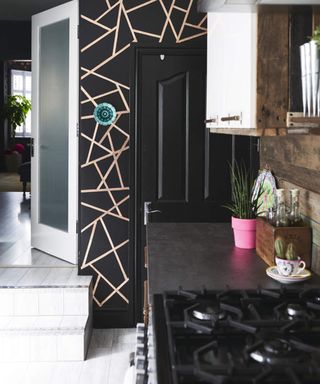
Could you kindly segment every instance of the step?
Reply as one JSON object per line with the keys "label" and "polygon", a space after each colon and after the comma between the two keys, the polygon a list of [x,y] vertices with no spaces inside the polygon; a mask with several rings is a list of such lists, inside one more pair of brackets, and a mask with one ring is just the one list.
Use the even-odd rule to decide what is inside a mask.
{"label": "step", "polygon": [[78,276],[77,268],[64,267],[30,268],[12,267],[14,268],[0,268],[0,361],[4,362],[53,361],[84,361],[87,351],[92,329],[92,276]]}
{"label": "step", "polygon": [[85,316],[4,316],[0,318],[0,362],[25,362],[40,361],[44,362],[55,361],[83,361],[85,358],[92,330],[91,317]]}
{"label": "step", "polygon": [[85,288],[90,286],[92,278],[92,276],[88,276],[78,275],[77,267],[71,268],[57,267],[27,268],[21,267],[3,268],[0,268],[0,288],[26,288],[37,287],[39,288],[56,287]]}
{"label": "step", "polygon": [[89,315],[92,303],[91,280],[92,276],[77,276],[77,268],[0,268],[0,316],[56,316],[60,315],[73,316]]}

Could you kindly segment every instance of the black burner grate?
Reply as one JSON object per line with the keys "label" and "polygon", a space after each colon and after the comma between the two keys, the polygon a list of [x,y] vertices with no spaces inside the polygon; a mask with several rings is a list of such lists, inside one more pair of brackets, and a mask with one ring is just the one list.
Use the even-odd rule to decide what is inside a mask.
{"label": "black burner grate", "polygon": [[216,383],[227,384],[240,383],[247,384],[292,383],[311,384],[320,383],[320,289],[305,290],[281,288],[280,290],[236,290],[191,292],[183,290],[165,293],[163,297],[165,318],[167,329],[171,371],[171,381],[175,384],[198,384]]}

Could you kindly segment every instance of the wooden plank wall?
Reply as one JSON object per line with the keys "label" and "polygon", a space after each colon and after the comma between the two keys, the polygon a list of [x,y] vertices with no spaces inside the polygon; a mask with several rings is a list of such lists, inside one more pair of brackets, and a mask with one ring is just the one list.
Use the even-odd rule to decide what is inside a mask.
{"label": "wooden plank wall", "polygon": [[[286,189],[299,188],[301,192],[300,202],[301,206],[301,211],[305,219],[309,223],[313,230],[313,245],[312,268],[315,272],[320,273],[320,135],[298,135],[292,135],[273,137],[261,137],[260,163],[262,168],[265,164],[269,165],[277,178],[278,186]],[[292,13],[291,17],[291,21],[295,27],[291,27],[291,51],[290,64],[291,68],[290,79],[290,107],[296,111],[302,107],[301,102],[301,87],[296,84],[299,79],[300,66],[299,59],[299,45],[309,40],[308,38],[316,26],[320,24],[320,6],[314,6],[310,16],[307,8]],[[311,24],[312,30],[309,30],[308,23]]]}
{"label": "wooden plank wall", "polygon": [[305,220],[309,222],[313,230],[313,245],[312,268],[315,272],[320,273],[320,136],[316,135],[289,135],[284,137],[265,137],[261,138],[261,144],[260,161],[262,168],[266,163],[270,165],[278,181],[279,186],[286,189],[299,188],[301,195],[300,199],[301,211],[304,216]]}
{"label": "wooden plank wall", "polygon": [[281,128],[286,127],[286,116],[289,103],[289,95],[288,91],[289,87],[289,63],[288,59],[289,51],[289,17],[288,6],[259,6],[258,29],[258,50],[257,67],[257,126],[259,130],[264,130],[272,128]]}

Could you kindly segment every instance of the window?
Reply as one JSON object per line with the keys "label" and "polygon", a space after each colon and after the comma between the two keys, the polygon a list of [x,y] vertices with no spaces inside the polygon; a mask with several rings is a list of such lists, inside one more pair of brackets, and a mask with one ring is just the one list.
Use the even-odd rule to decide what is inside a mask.
{"label": "window", "polygon": [[[11,72],[11,95],[23,95],[31,101],[31,71],[28,71],[12,69]],[[24,124],[16,128],[16,137],[29,137],[31,134],[31,110],[27,116],[26,120]]]}

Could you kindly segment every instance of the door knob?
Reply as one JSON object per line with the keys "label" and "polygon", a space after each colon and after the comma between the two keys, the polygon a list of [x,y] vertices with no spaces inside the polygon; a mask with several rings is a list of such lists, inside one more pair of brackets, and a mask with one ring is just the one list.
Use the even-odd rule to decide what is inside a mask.
{"label": "door knob", "polygon": [[144,202],[144,225],[147,225],[149,221],[149,214],[156,213],[161,213],[161,211],[159,210],[151,210],[150,208],[152,203],[150,202]]}

